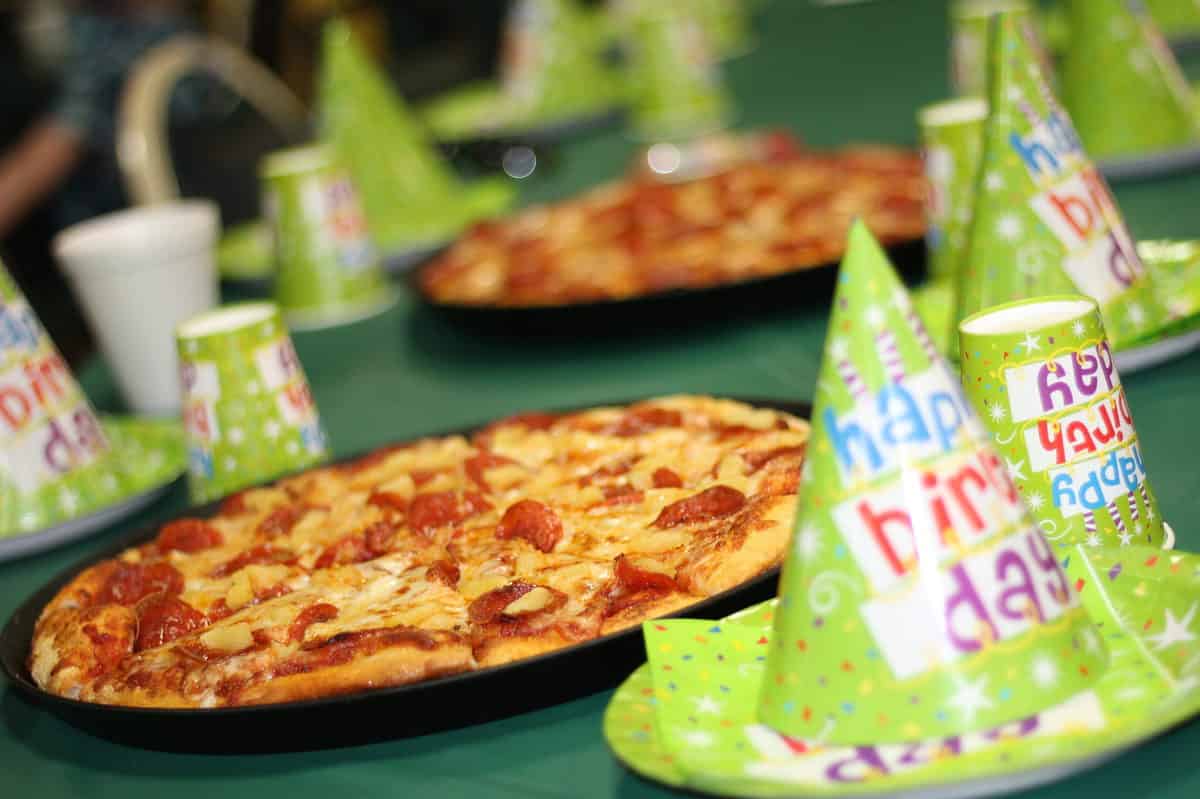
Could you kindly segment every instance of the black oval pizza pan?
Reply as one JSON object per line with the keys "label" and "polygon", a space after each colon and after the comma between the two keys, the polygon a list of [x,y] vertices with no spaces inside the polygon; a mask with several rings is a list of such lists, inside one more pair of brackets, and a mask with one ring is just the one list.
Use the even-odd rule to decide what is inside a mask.
{"label": "black oval pizza pan", "polygon": [[[693,288],[672,289],[635,297],[554,305],[509,306],[461,304],[438,302],[427,296],[420,287],[420,275],[428,264],[410,271],[406,276],[408,285],[425,307],[453,324],[488,334],[528,336],[599,335],[623,334],[632,329],[649,329],[699,323],[730,316],[763,314],[807,307],[826,307],[832,298],[838,271],[838,263],[828,263],[740,281]],[[924,239],[918,238],[891,244],[885,248],[891,261],[907,282],[915,282],[924,275],[926,262]]]}
{"label": "black oval pizza pan", "polygon": [[[123,536],[104,551],[63,572],[29,598],[13,613],[0,635],[0,665],[18,693],[68,723],[98,737],[133,746],[160,751],[219,753],[250,753],[315,750],[421,735],[508,717],[613,688],[646,659],[641,634],[637,627],[525,660],[404,686],[376,689],[320,699],[245,707],[202,709],[156,709],[101,705],[63,698],[44,691],[33,682],[27,664],[35,623],[44,607],[66,583],[87,566],[154,537],[160,523]],[[716,619],[776,595],[777,568],[745,583],[670,615]],[[773,408],[809,419],[811,405],[787,401],[734,397],[754,406]],[[209,515],[217,510],[220,501],[189,509],[182,516]],[[473,432],[479,427],[469,427],[436,435]],[[598,404],[627,404],[637,399]]]}

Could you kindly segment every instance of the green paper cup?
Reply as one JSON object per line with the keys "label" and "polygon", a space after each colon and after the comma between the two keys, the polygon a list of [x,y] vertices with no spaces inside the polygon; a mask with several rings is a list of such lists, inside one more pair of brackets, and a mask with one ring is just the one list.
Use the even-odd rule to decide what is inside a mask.
{"label": "green paper cup", "polygon": [[262,302],[232,305],[196,316],[180,325],[177,330],[184,401],[183,416],[189,451],[189,488],[193,502],[206,502],[237,490],[327,460],[329,450],[309,386],[276,304]]}
{"label": "green paper cup", "polygon": [[1067,0],[1065,4],[1071,30],[1070,43],[1060,62],[1059,71],[1063,102],[1073,119],[1084,144],[1095,158],[1108,158],[1148,154],[1185,147],[1200,141],[1200,118],[1197,114],[1195,97],[1179,65],[1156,26],[1139,2],[1128,0]]}
{"label": "green paper cup", "polygon": [[378,313],[393,304],[395,296],[384,275],[349,172],[336,159],[331,150],[319,145],[277,152],[265,158],[261,168],[267,214],[273,233],[276,258],[275,297],[291,326],[302,329],[345,323]]}
{"label": "green paper cup", "polygon": [[1164,531],[1162,519],[1147,480],[1140,444],[1097,303],[1078,294],[1030,299],[1006,304],[970,316],[959,325],[963,388],[984,422],[1017,487],[1048,539],[1058,545],[1163,545]]}
{"label": "green paper cup", "polygon": [[1148,341],[1173,321],[1138,254],[1113,197],[1076,134],[1070,117],[1058,104],[1039,64],[1036,39],[1021,14],[1002,14],[993,18],[990,98],[968,247],[958,275],[955,320],[959,321],[980,310],[1011,301],[1049,295],[1082,293],[1098,300],[1113,347],[1120,349]]}
{"label": "green paper cup", "polygon": [[967,97],[934,104],[923,108],[918,114],[926,174],[928,179],[927,214],[929,228],[926,238],[930,275],[934,280],[954,277],[965,252],[971,217],[977,172],[982,149],[984,123],[987,116],[987,102],[981,98]]}
{"label": "green paper cup", "polygon": [[119,501],[125,494],[123,482],[113,463],[111,446],[88,401],[36,315],[5,268],[0,263],[0,537],[41,530]]}
{"label": "green paper cup", "polygon": [[951,44],[950,49],[950,71],[952,87],[956,94],[963,95],[984,96],[987,90],[988,20],[992,15],[1003,12],[1016,12],[1029,15],[1032,9],[1029,0],[955,0],[950,7]]}
{"label": "green paper cup", "polygon": [[705,30],[693,15],[678,12],[670,3],[650,8],[639,8],[632,12],[630,44],[633,88],[633,123],[636,134],[643,139],[667,140],[694,137],[727,127],[732,114],[732,106]]}
{"label": "green paper cup", "polygon": [[[1024,718],[1086,689],[1107,665],[1107,653],[1050,547],[1026,509],[987,436],[916,317],[909,297],[880,247],[861,224],[855,224],[840,272],[819,379],[796,528],[780,581],[780,598],[759,705],[759,720],[785,734],[830,744],[864,745],[958,735]],[[1031,680],[1039,690],[1013,690]]]}

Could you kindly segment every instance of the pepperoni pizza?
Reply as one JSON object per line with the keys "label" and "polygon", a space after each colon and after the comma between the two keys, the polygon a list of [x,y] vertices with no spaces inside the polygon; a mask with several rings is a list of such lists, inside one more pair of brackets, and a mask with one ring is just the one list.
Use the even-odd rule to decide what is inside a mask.
{"label": "pepperoni pizza", "polygon": [[509,662],[605,635],[687,606],[753,578],[779,563],[790,531],[808,428],[805,421],[780,412],[704,397],[682,396],[556,415],[531,413],[496,422],[473,435],[422,439],[233,495],[210,518],[184,518],[163,525],[153,540],[83,570],[43,610],[32,641],[29,667],[36,684],[55,694],[90,702],[149,707],[218,707],[290,701],[408,683]]}
{"label": "pepperoni pizza", "polygon": [[710,287],[833,263],[841,258],[850,223],[859,216],[886,246],[914,240],[924,235],[923,199],[926,186],[920,158],[914,151],[859,146],[831,152],[799,151],[780,160],[747,162],[718,174],[678,184],[666,184],[644,177],[605,185],[565,202],[531,208],[505,219],[480,223],[417,276],[421,292],[436,304],[517,307],[551,306],[635,297],[669,290]]}

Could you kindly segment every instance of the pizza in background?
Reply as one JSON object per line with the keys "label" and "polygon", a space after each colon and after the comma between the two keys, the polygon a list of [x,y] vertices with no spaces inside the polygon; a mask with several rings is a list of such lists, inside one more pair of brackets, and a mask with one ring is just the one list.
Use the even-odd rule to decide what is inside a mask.
{"label": "pizza in background", "polygon": [[781,562],[796,508],[796,491],[808,433],[807,422],[784,413],[706,397],[681,396],[562,414],[528,413],[491,424],[473,435],[422,439],[233,495],[209,518],[182,518],[163,525],[154,539],[86,569],[65,586],[41,613],[28,664],[35,683],[54,694],[89,702],[152,707],[217,707],[288,701],[405,684],[517,660],[619,631],[747,582]]}
{"label": "pizza in background", "polygon": [[665,183],[645,177],[608,184],[557,204],[533,207],[504,219],[482,222],[422,270],[417,279],[422,293],[435,303],[474,306],[535,307],[629,298],[676,289],[704,288],[830,264],[841,259],[851,221],[860,217],[885,246],[919,239],[925,232],[923,201],[926,184],[918,152],[877,147],[856,147],[833,151],[785,151],[771,159],[744,162],[724,172],[682,183]]}

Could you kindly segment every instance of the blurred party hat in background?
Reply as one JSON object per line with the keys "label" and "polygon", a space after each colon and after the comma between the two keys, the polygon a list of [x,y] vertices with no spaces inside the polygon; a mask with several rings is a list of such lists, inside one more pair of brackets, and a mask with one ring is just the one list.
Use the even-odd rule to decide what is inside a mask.
{"label": "blurred party hat in background", "polygon": [[510,8],[503,36],[500,64],[500,81],[506,106],[503,110],[506,116],[517,118],[540,114],[564,115],[578,109],[591,110],[616,101],[620,89],[616,74],[603,62],[605,41],[593,18],[584,12],[574,0],[518,0]]}
{"label": "blurred party hat in background", "polygon": [[955,322],[978,310],[1004,302],[1047,294],[1085,293],[1099,301],[1111,340],[1117,349],[1154,338],[1170,323],[1170,313],[1161,304],[1107,186],[1088,157],[1066,112],[1060,107],[1043,77],[1029,29],[1017,15],[1003,14],[993,18],[991,44],[990,114],[987,122],[968,248],[959,272]]}
{"label": "blurred party hat in background", "polygon": [[1060,91],[1064,103],[1088,152],[1095,158],[1152,154],[1200,143],[1200,121],[1193,92],[1153,19],[1138,0],[1064,0],[1071,37],[1059,65]]}
{"label": "blurred party hat in background", "polygon": [[351,172],[362,199],[372,235],[384,254],[449,237],[475,218],[498,212],[512,202],[512,189],[502,183],[480,183],[473,186],[462,186],[402,100],[355,40],[351,27],[336,19],[326,25],[323,36],[319,99],[322,136],[332,145]]}

